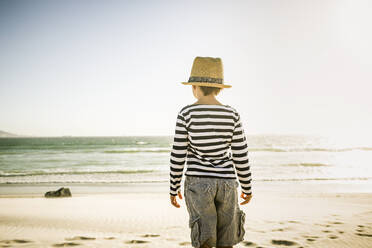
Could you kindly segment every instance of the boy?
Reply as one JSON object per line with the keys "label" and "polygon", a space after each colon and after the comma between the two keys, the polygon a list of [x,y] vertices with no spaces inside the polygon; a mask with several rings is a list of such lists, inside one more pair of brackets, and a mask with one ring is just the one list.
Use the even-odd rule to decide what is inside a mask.
{"label": "boy", "polygon": [[244,233],[245,213],[239,208],[238,199],[236,173],[240,183],[242,192],[240,197],[244,199],[241,205],[248,203],[252,197],[251,186],[251,177],[246,138],[238,112],[229,105],[224,105],[215,98],[222,88],[232,87],[223,83],[223,70],[221,58],[201,57],[195,57],[189,81],[182,84],[192,85],[193,94],[198,101],[193,104],[183,107],[178,114],[174,139],[170,161],[170,196],[171,204],[178,208],[180,207],[176,199],[177,194],[182,199],[180,189],[185,161],[187,156],[187,169],[185,173],[184,193],[187,209],[189,213],[189,226],[191,230],[191,242],[193,247],[209,248],[207,247],[229,248],[243,240]]}

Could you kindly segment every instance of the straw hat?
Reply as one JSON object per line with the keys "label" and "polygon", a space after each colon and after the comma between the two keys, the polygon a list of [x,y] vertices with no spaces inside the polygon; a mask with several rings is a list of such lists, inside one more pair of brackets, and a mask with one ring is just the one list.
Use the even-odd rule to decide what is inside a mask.
{"label": "straw hat", "polygon": [[225,88],[229,88],[232,86],[224,84],[223,79],[223,67],[221,58],[205,57],[201,57],[197,56],[194,60],[191,72],[191,76],[189,78],[188,82],[182,82],[182,84],[189,85],[207,86],[212,87]]}

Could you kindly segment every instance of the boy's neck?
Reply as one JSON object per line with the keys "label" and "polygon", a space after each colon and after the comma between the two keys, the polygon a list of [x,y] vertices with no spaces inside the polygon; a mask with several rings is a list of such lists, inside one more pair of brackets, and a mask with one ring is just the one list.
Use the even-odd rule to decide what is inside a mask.
{"label": "boy's neck", "polygon": [[206,95],[208,96],[203,96],[199,98],[197,102],[193,103],[196,104],[213,104],[222,105],[222,103],[221,103],[216,99],[214,95]]}

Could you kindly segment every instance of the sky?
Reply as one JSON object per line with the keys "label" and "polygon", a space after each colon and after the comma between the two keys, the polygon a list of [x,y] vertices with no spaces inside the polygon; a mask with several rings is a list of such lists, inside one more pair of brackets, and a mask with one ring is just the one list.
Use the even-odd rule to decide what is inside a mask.
{"label": "sky", "polygon": [[178,111],[184,106],[196,102],[190,86],[180,84],[189,78],[193,61],[196,56],[220,57],[223,63],[225,84],[231,84],[232,88],[225,89],[216,97],[220,102],[234,107],[240,114],[246,134],[310,134],[360,136],[371,135],[372,117],[372,60],[371,1],[320,0],[308,1],[304,0],[210,1],[154,1],[84,1],[80,0],[52,1],[12,1],[0,0],[0,130],[23,135],[42,136],[63,136],[173,135]]}

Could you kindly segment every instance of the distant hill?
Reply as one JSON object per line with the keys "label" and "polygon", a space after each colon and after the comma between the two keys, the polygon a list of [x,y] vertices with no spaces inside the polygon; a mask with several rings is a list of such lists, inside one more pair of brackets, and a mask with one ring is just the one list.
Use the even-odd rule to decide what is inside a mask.
{"label": "distant hill", "polygon": [[0,137],[19,137],[19,135],[14,134],[3,131],[0,130]]}

